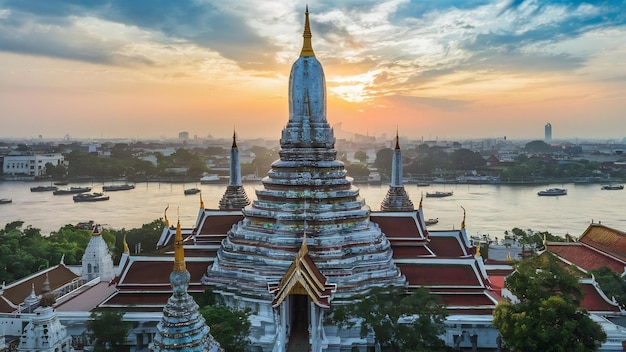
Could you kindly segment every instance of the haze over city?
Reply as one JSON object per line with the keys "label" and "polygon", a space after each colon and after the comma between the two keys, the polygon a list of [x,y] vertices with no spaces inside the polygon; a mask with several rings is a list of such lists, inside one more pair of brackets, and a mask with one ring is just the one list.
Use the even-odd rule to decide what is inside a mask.
{"label": "haze over city", "polygon": [[[343,129],[363,134],[394,133],[396,127],[406,136],[429,138],[477,138],[482,137],[543,138],[543,125],[549,121],[554,127],[553,138],[623,138],[626,127],[626,60],[626,4],[621,1],[454,0],[438,1],[325,1],[308,1],[314,52],[324,67],[328,91],[328,120],[331,125],[342,123]],[[171,1],[36,1],[0,0],[0,108],[3,124],[0,138],[33,137],[60,138],[66,135],[78,138],[134,138],[175,137],[179,131],[189,131],[191,135],[225,137],[235,128],[241,138],[278,138],[288,118],[288,71],[300,53],[305,2],[242,0],[218,2],[189,0]]]}

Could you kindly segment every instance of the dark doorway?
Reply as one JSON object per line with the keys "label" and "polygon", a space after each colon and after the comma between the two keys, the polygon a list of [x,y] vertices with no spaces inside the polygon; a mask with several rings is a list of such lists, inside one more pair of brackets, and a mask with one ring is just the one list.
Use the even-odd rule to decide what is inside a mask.
{"label": "dark doorway", "polygon": [[309,298],[307,295],[293,294],[290,296],[291,322],[290,320],[291,331],[287,351],[301,352],[310,350],[309,337]]}

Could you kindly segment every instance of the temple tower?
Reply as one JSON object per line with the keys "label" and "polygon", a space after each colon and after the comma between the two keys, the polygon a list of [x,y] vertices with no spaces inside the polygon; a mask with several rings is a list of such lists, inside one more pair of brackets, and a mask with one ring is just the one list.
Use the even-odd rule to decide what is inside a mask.
{"label": "temple tower", "polygon": [[42,293],[39,307],[34,310],[35,315],[23,330],[17,351],[24,352],[69,352],[73,351],[71,344],[71,336],[67,334],[66,328],[60,322],[55,311],[53,310],[52,306],[56,301],[55,297],[51,290],[48,278],[47,276],[42,288]]}
{"label": "temple tower", "polygon": [[242,184],[241,172],[238,148],[236,142],[236,136],[233,132],[233,141],[230,153],[230,176],[229,183],[225,192],[219,203],[219,210],[238,210],[243,208],[248,205],[250,202]]}
{"label": "temple tower", "polygon": [[402,176],[403,176],[402,163],[402,157],[399,142],[399,137],[396,133],[396,141],[392,161],[392,173],[390,186],[386,195],[381,204],[381,211],[414,211],[414,206],[407,193],[403,185]]}
{"label": "temple tower", "polygon": [[175,238],[175,258],[173,270],[169,277],[173,293],[163,310],[163,317],[156,327],[158,331],[151,346],[152,351],[172,352],[176,351],[201,352],[214,352],[223,351],[220,346],[213,338],[203,317],[199,312],[199,306],[187,292],[190,280],[190,274],[186,267],[184,256],[183,241],[180,223],[178,221]]}
{"label": "temple tower", "polygon": [[[332,304],[350,303],[356,294],[363,293],[376,286],[405,285],[405,279],[393,262],[390,243],[377,225],[369,220],[370,209],[346,176],[344,164],[336,159],[335,140],[333,131],[326,119],[326,92],[324,72],[314,53],[311,42],[308,8],[306,9],[302,51],[292,67],[289,80],[289,119],[281,134],[279,160],[274,162],[267,176],[262,180],[263,188],[256,190],[257,200],[243,210],[245,218],[234,226],[223,241],[213,264],[202,279],[203,284],[211,286],[235,307],[252,307],[256,321],[261,322],[264,336],[260,340],[278,335],[269,324],[277,329],[274,309],[271,304],[276,297],[268,290],[268,284],[280,281],[293,263],[295,254],[302,246],[305,229],[307,237],[307,255],[329,284],[336,285]],[[311,311],[314,307],[311,297],[302,296],[282,313],[295,319],[299,317],[294,311]],[[312,322],[310,314],[305,316],[305,329],[313,331],[312,324],[321,325],[323,320],[320,315],[318,322]],[[310,346],[318,346],[315,350],[323,350],[325,341],[312,341]]]}
{"label": "temple tower", "polygon": [[115,274],[112,257],[108,247],[101,235],[102,229],[101,225],[96,225],[93,230],[93,233],[82,258],[82,271],[83,279],[87,281],[100,277],[101,281],[106,282],[112,280]]}

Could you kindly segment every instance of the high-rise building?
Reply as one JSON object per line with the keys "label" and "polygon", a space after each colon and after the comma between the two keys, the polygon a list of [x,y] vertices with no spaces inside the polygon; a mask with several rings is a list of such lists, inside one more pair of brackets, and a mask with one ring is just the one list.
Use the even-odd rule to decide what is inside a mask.
{"label": "high-rise building", "polygon": [[546,142],[550,142],[552,139],[552,127],[551,123],[547,123],[544,129],[545,129],[544,133],[545,133],[544,141]]}

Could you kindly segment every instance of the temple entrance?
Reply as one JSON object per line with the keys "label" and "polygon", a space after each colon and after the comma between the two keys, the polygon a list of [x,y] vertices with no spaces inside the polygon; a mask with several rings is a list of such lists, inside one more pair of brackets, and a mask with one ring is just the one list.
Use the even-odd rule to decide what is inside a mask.
{"label": "temple entrance", "polygon": [[299,294],[290,294],[290,301],[290,335],[287,350],[289,352],[299,352],[303,351],[305,352],[310,350],[309,337],[310,312],[309,303],[309,298],[307,295]]}

